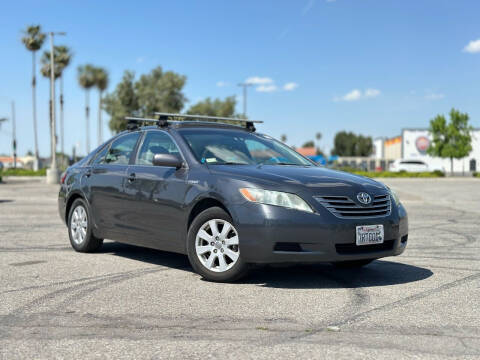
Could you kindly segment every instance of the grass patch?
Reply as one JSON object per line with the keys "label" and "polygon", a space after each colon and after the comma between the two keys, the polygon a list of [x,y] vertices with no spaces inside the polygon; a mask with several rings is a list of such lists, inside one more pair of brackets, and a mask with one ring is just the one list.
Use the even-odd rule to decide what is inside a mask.
{"label": "grass patch", "polygon": [[444,173],[439,171],[431,172],[393,172],[387,171],[377,172],[357,171],[353,171],[354,174],[372,178],[384,178],[388,177],[395,178],[435,178],[444,177],[445,175]]}
{"label": "grass patch", "polygon": [[8,169],[2,169],[4,170],[0,172],[0,178],[3,176],[46,176],[46,169],[41,169],[37,171],[26,169],[22,169],[18,168],[16,169],[10,168]]}
{"label": "grass patch", "polygon": [[473,175],[475,177],[480,178],[480,172],[474,172]]}

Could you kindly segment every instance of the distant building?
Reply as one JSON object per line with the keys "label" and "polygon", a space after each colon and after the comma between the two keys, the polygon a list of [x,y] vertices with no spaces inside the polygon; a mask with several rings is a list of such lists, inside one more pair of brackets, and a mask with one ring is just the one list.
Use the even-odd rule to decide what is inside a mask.
{"label": "distant building", "polygon": [[[449,173],[450,170],[450,159],[445,159],[437,157],[432,157],[427,154],[427,150],[431,143],[432,139],[428,129],[414,128],[402,129],[402,154],[401,158],[406,159],[417,159],[423,161],[433,168],[442,168]],[[468,172],[479,171],[480,165],[480,129],[475,129],[472,133],[472,150],[469,155],[461,159],[454,159],[453,164],[453,170],[458,173],[463,172]]]}
{"label": "distant building", "polygon": [[[430,169],[441,169],[445,172],[450,172],[450,159],[429,156],[427,152],[432,140],[429,130],[424,128],[410,128],[402,130],[402,135],[390,138],[377,138],[373,140],[374,150],[371,157],[341,157],[337,160],[341,165],[373,171],[374,170],[388,170],[390,164],[397,159],[420,160],[428,164]],[[453,170],[457,173],[480,171],[480,129],[475,129],[472,134],[472,150],[469,155],[462,159],[454,159]]]}

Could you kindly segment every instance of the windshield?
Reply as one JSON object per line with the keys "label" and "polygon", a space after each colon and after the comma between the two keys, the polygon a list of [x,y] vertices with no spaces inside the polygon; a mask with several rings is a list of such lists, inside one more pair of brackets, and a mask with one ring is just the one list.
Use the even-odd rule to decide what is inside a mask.
{"label": "windshield", "polygon": [[311,162],[304,158],[287,146],[267,136],[259,134],[243,131],[219,129],[200,129],[182,129],[178,131],[188,144],[198,161],[211,165],[280,165],[314,166]]}

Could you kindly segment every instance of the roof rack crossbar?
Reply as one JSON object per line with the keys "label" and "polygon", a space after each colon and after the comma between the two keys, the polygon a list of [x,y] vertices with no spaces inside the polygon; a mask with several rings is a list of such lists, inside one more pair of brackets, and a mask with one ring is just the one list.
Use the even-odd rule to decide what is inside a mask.
{"label": "roof rack crossbar", "polygon": [[198,119],[205,120],[216,120],[235,121],[247,123],[249,122],[252,123],[263,123],[263,121],[246,119],[239,118],[223,117],[214,116],[200,115],[181,114],[167,113],[160,112],[156,112],[153,114],[158,115],[163,117],[180,118]]}
{"label": "roof rack crossbar", "polygon": [[223,117],[200,115],[181,114],[169,113],[156,112],[153,114],[158,116],[157,120],[153,118],[129,117],[124,117],[128,121],[127,126],[127,130],[134,130],[139,127],[139,123],[143,123],[148,122],[155,123],[159,127],[164,127],[168,126],[168,121],[191,120],[198,120],[207,122],[230,121],[234,121],[244,123],[246,128],[250,131],[254,132],[256,130],[254,124],[257,123],[263,123],[263,121],[245,119],[237,118]]}

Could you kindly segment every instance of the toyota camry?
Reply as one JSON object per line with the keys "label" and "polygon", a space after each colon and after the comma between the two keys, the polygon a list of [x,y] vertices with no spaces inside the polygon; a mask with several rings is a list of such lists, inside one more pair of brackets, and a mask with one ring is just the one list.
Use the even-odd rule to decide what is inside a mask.
{"label": "toyota camry", "polygon": [[280,263],[308,263],[329,262],[341,267],[361,267],[379,258],[401,254],[406,248],[408,236],[408,220],[406,211],[395,192],[381,183],[371,179],[321,167],[270,136],[257,133],[253,121],[169,114],[159,114],[153,125],[141,126],[152,119],[130,118],[128,129],[104,143],[79,162],[69,167],[62,176],[58,202],[60,216],[66,224],[72,248],[80,252],[93,252],[99,249],[105,239],[187,255],[194,270],[206,279],[220,282],[233,281],[245,275],[251,264]]}

